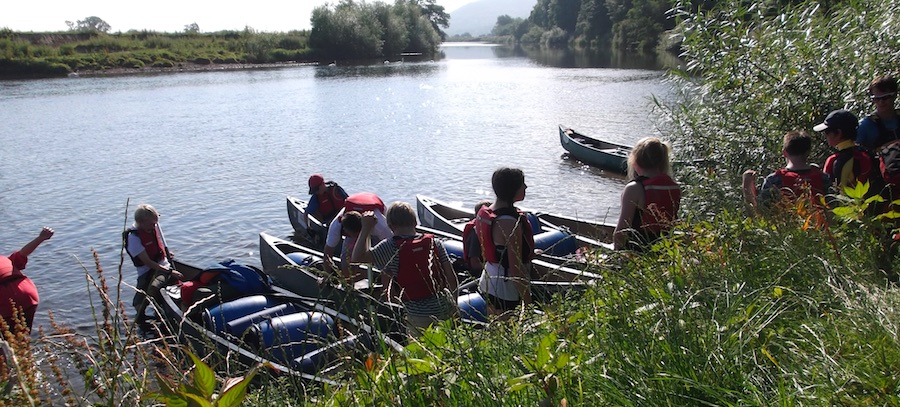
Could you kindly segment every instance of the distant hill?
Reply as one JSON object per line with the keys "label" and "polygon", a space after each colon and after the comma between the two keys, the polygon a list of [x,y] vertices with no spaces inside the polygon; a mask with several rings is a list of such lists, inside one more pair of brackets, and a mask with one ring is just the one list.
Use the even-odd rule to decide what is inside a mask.
{"label": "distant hill", "polygon": [[536,4],[537,0],[480,0],[466,5],[450,13],[450,26],[445,32],[449,35],[460,35],[466,33],[477,36],[490,34],[499,16],[506,15],[515,18],[527,18]]}

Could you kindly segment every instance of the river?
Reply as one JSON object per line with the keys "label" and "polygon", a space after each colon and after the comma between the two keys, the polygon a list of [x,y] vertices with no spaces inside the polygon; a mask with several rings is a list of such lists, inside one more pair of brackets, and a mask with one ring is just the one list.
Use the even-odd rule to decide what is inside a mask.
{"label": "river", "polygon": [[[138,202],[152,203],[158,210],[169,245],[182,261],[203,265],[231,257],[258,266],[258,232],[287,236],[292,232],[285,210],[286,195],[307,196],[307,176],[317,172],[341,184],[348,192],[373,191],[386,201],[403,200],[414,203],[416,193],[470,206],[479,199],[491,198],[490,175],[499,166],[523,167],[529,187],[523,206],[614,222],[624,180],[565,159],[556,131],[559,123],[586,134],[629,144],[646,135],[657,135],[649,98],[670,94],[658,67],[576,61],[570,58],[532,58],[491,46],[468,44],[445,44],[445,59],[425,62],[397,62],[366,66],[307,66],[273,69],[92,77],[0,82],[0,253],[7,255],[34,238],[45,224],[57,232],[31,255],[26,272],[39,288],[41,300],[35,325],[47,325],[51,309],[56,320],[88,333],[93,326],[84,270],[94,270],[91,248],[96,250],[112,287],[117,281],[121,260],[120,236]],[[121,269],[125,282],[135,282],[135,270],[127,258]],[[129,312],[132,292],[122,293]]]}

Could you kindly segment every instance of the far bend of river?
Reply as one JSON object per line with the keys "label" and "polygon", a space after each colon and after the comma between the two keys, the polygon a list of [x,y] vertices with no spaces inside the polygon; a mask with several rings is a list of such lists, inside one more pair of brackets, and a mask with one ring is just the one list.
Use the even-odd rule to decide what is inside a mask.
{"label": "far bend of river", "polygon": [[[293,233],[284,208],[287,194],[308,198],[307,176],[318,171],[350,192],[373,191],[387,203],[400,199],[414,204],[416,193],[471,206],[479,199],[492,198],[491,173],[500,166],[522,167],[529,187],[521,206],[615,222],[623,180],[564,159],[556,128],[559,123],[589,135],[629,144],[644,136],[656,134],[649,98],[670,95],[658,69],[559,68],[489,46],[446,44],[444,60],[351,67],[308,66],[273,69],[0,82],[0,253],[8,255],[35,237],[45,224],[57,233],[32,254],[25,272],[37,284],[41,299],[35,325],[49,330],[47,312],[53,310],[56,320],[90,333],[93,325],[83,268],[94,270],[91,248],[97,251],[111,287],[115,287],[120,262],[121,234],[138,203],[152,203],[161,213],[161,223],[170,247],[181,260],[202,266],[231,257],[258,266],[258,233],[262,231],[285,237]],[[127,256],[122,270],[125,281],[133,285],[137,276]],[[129,313],[132,292],[126,288],[123,298]]]}

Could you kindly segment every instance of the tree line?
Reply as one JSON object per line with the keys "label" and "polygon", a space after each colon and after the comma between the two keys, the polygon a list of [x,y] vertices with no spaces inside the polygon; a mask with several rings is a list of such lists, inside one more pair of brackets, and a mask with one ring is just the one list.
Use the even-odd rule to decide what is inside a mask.
{"label": "tree line", "polygon": [[[561,48],[570,46],[595,48],[609,46],[624,51],[650,52],[660,45],[671,50],[679,48],[679,26],[682,16],[700,12],[709,12],[730,2],[720,0],[538,0],[528,18],[512,18],[506,15],[498,17],[492,35],[511,37],[516,43]],[[753,3],[766,15],[774,15],[784,8],[802,2],[798,0],[768,0]],[[825,10],[841,0],[824,0],[820,2]],[[671,37],[676,40],[667,41]]]}
{"label": "tree line", "polygon": [[260,64],[294,62],[303,63],[352,59],[356,60],[398,58],[406,52],[433,58],[439,51],[439,46],[446,36],[442,29],[448,27],[449,15],[433,0],[397,0],[392,4],[381,2],[372,3],[343,0],[336,5],[319,7],[314,10],[311,29],[274,33],[259,32],[250,27],[244,29],[202,33],[196,23],[186,24],[183,32],[165,33],[146,30],[110,33],[112,26],[100,17],[92,16],[74,22],[66,21],[70,31],[51,33],[22,33],[0,28],[0,78],[31,78],[63,76],[73,72],[119,69],[140,70],[145,68],[172,69],[218,64]]}

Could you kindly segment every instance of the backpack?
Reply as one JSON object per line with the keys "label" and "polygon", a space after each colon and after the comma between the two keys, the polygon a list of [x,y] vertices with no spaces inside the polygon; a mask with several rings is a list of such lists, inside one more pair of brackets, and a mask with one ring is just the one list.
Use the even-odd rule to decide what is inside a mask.
{"label": "backpack", "polygon": [[894,186],[900,186],[900,125],[892,131],[888,130],[882,120],[875,113],[868,116],[879,129],[879,136],[876,143],[877,147],[876,153],[878,161],[878,166],[883,179],[886,184]]}
{"label": "backpack", "polygon": [[256,268],[239,263],[231,259],[211,265],[206,268],[193,280],[182,284],[181,289],[182,302],[188,306],[193,294],[197,289],[208,286],[218,281],[222,281],[243,295],[263,294],[271,292],[271,279]]}

